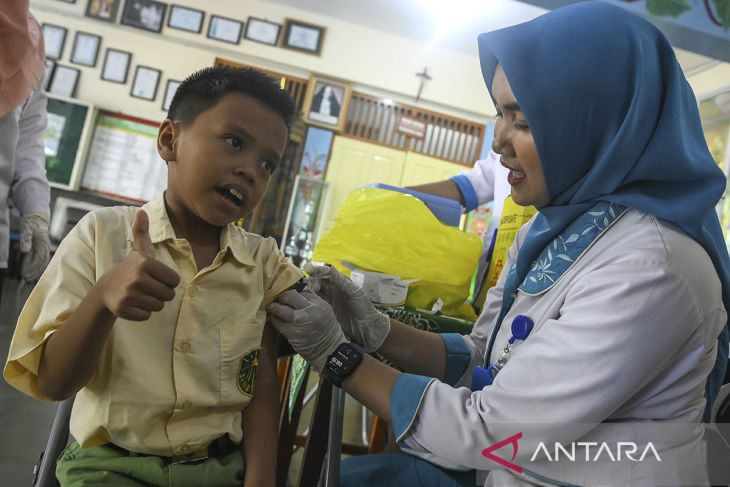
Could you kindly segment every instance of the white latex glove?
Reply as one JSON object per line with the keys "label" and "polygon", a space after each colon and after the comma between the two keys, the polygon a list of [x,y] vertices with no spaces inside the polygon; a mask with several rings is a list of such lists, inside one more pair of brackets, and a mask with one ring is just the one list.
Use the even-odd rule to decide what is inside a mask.
{"label": "white latex glove", "polygon": [[48,215],[36,213],[32,213],[23,216],[21,220],[20,233],[20,251],[25,254],[21,264],[21,276],[27,281],[34,281],[39,278],[48,264],[50,257],[50,252],[51,246],[48,227]]}
{"label": "white latex glove", "polygon": [[337,348],[341,344],[347,341],[330,305],[316,294],[305,291],[301,294],[294,290],[290,290],[281,294],[276,302],[271,303],[267,308],[270,315],[270,321],[279,332],[284,335],[295,351],[304,357],[316,371],[321,372],[327,359]]}
{"label": "white latex glove", "polygon": [[315,266],[308,264],[303,268],[311,277],[309,284],[312,290],[329,302],[346,336],[363,347],[366,352],[372,352],[379,349],[390,331],[390,318],[376,310],[367,294],[349,279],[341,274],[336,268],[327,266]]}

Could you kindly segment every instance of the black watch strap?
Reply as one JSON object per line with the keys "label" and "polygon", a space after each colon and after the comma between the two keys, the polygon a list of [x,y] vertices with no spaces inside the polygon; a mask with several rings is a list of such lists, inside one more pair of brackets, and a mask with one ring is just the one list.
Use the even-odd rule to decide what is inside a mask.
{"label": "black watch strap", "polygon": [[362,361],[364,350],[357,343],[352,342],[340,344],[336,350],[328,357],[323,370],[328,380],[337,387],[341,387],[343,381],[355,371]]}

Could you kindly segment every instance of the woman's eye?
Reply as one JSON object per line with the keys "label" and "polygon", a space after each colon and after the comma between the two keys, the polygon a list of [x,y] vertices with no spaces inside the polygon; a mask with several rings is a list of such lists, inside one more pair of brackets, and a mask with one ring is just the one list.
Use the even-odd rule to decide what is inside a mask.
{"label": "woman's eye", "polygon": [[230,146],[237,150],[241,148],[241,139],[235,136],[226,136],[224,139]]}
{"label": "woman's eye", "polygon": [[515,129],[526,132],[529,132],[530,130],[530,129],[529,125],[525,124],[515,123],[514,125]]}

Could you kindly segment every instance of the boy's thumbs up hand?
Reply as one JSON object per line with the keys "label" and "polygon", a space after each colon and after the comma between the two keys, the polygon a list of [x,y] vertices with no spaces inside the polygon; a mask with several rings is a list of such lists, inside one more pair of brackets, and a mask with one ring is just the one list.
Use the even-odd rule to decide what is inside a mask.
{"label": "boy's thumbs up hand", "polygon": [[154,248],[149,233],[149,219],[145,211],[140,209],[136,212],[132,226],[133,242],[133,248],[142,255],[149,258],[154,258]]}
{"label": "boy's thumbs up hand", "polygon": [[116,317],[133,321],[146,321],[152,312],[161,310],[166,302],[174,299],[176,287],[180,280],[179,275],[172,269],[155,258],[154,247],[149,234],[149,218],[143,210],[137,210],[132,227],[133,251],[122,261],[101,277],[97,283],[105,307]]}

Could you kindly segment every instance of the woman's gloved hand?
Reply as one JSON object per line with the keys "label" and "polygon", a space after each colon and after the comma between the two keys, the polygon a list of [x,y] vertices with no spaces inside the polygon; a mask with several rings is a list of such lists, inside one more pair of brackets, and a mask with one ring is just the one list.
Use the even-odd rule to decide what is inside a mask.
{"label": "woman's gloved hand", "polygon": [[284,335],[294,350],[305,358],[316,371],[321,372],[327,359],[337,348],[341,344],[347,341],[331,307],[328,303],[314,293],[305,291],[300,293],[292,289],[281,294],[276,302],[270,303],[267,309],[270,315],[270,321],[279,332]]}
{"label": "woman's gloved hand", "polygon": [[31,282],[39,279],[49,262],[51,246],[48,227],[48,216],[40,213],[31,213],[23,216],[20,225],[20,251],[24,254],[21,265],[21,276],[27,281]]}
{"label": "woman's gloved hand", "polygon": [[390,331],[390,319],[385,315],[377,311],[366,293],[349,279],[342,275],[336,268],[327,266],[315,266],[308,264],[303,268],[310,276],[310,288],[330,303],[345,335],[363,347],[366,352],[373,352],[380,348]]}

